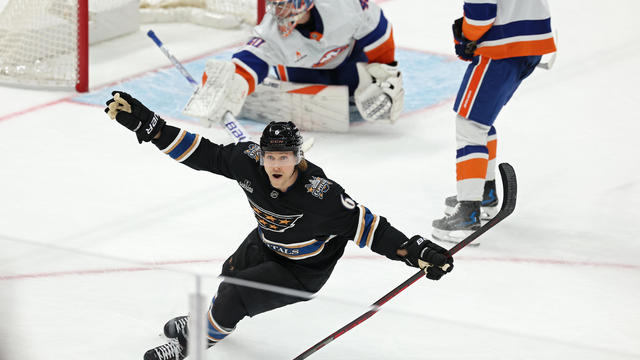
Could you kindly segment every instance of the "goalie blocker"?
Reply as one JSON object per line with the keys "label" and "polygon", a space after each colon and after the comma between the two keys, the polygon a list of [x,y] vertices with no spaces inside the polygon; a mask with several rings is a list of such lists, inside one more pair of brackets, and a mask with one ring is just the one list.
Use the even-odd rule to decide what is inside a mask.
{"label": "goalie blocker", "polygon": [[[349,128],[349,98],[347,86],[342,86],[285,82],[267,77],[256,89],[254,93],[247,97],[248,85],[243,77],[237,74],[233,63],[219,60],[209,60],[206,64],[204,85],[197,89],[185,107],[184,114],[198,118],[207,127],[220,122],[227,112],[239,117],[267,123],[273,121],[296,121],[300,129],[310,131],[347,132]],[[390,65],[374,63],[370,64],[358,63],[360,83],[354,94],[354,101],[362,118],[368,121],[382,121],[394,123],[398,118],[403,106],[404,90],[402,86],[402,77],[395,63]]]}

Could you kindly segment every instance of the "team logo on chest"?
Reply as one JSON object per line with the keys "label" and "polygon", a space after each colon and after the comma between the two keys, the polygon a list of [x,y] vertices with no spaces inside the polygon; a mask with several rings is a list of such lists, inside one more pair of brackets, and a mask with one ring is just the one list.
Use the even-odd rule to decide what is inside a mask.
{"label": "team logo on chest", "polygon": [[271,212],[264,209],[260,207],[250,200],[249,201],[259,226],[261,229],[277,232],[283,232],[290,228],[292,228],[299,219],[302,218],[303,214],[291,215],[282,215]]}
{"label": "team logo on chest", "polygon": [[260,148],[258,145],[254,144],[250,144],[247,150],[244,151],[245,154],[256,161],[257,162],[259,162],[260,159],[259,154]]}
{"label": "team logo on chest", "polygon": [[318,199],[323,199],[324,194],[329,190],[331,184],[333,183],[323,178],[313,176],[309,181],[311,183],[305,185],[306,190],[314,196],[320,198]]}
{"label": "team logo on chest", "polygon": [[314,68],[321,67],[327,64],[333,60],[337,57],[344,51],[349,48],[349,44],[343,46],[335,48],[326,52],[321,58],[318,62],[313,65]]}

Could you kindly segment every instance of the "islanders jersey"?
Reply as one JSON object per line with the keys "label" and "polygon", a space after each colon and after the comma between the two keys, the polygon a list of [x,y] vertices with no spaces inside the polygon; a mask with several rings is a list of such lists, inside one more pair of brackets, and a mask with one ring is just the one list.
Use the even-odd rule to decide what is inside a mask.
{"label": "islanders jersey", "polygon": [[296,182],[285,192],[272,187],[259,159],[260,146],[252,142],[224,145],[216,145],[203,137],[165,124],[160,138],[152,141],[157,147],[172,158],[194,169],[207,171],[224,176],[237,182],[246,195],[250,211],[255,218],[259,236],[264,246],[274,253],[284,263],[293,266],[302,266],[319,271],[331,269],[342,255],[348,241],[352,241],[361,248],[368,248],[393,260],[401,260],[395,252],[407,237],[389,224],[385,218],[374,213],[365,206],[350,198],[339,184],[326,177],[321,168],[309,162],[307,170],[299,172]]}
{"label": "islanders jersey", "polygon": [[254,28],[252,37],[245,46],[233,55],[233,61],[236,65],[236,72],[243,76],[249,83],[249,93],[253,92],[255,88],[268,74],[270,66],[274,67],[280,79],[287,82],[287,67],[322,70],[335,69],[352,57],[362,55],[365,61],[385,63],[393,62],[395,49],[391,25],[385,17],[381,9],[371,0],[314,0],[314,7],[310,10],[313,29],[308,29],[299,24],[287,38],[280,35],[275,17],[268,13],[259,25]]}
{"label": "islanders jersey", "polygon": [[500,59],[514,57],[542,55],[556,51],[551,25],[551,19],[549,7],[546,0],[465,0],[464,7],[463,35],[468,39],[477,42],[477,49],[474,55],[480,55],[493,59]]}

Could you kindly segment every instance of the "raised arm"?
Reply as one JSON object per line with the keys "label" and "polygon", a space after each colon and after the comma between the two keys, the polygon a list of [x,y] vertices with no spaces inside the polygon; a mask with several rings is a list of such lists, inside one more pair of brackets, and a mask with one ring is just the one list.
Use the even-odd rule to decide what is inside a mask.
{"label": "raised arm", "polygon": [[233,163],[239,150],[237,145],[232,144],[224,146],[213,143],[197,134],[193,134],[173,126],[167,125],[163,119],[130,95],[121,91],[112,91],[113,98],[107,101],[105,111],[111,118],[130,130],[135,132],[139,143],[146,142],[152,142],[162,151],[175,160],[194,169],[207,171],[231,178],[235,178],[234,174]]}

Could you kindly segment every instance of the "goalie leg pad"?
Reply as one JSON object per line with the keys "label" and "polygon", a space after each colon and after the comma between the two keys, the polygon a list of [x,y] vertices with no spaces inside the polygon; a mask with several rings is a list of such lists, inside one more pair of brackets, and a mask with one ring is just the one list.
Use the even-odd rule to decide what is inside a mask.
{"label": "goalie leg pad", "polygon": [[267,123],[274,121],[293,121],[299,129],[306,131],[347,132],[349,128],[349,115],[348,92],[348,86],[308,84],[284,82],[267,77],[264,82],[256,88],[256,91],[247,98],[239,117]]}

